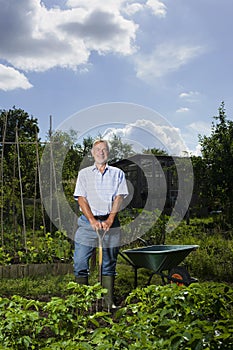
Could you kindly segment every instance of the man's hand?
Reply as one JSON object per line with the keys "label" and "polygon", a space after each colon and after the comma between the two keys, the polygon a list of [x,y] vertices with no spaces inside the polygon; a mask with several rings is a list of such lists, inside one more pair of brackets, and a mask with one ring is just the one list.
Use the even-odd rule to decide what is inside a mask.
{"label": "man's hand", "polygon": [[93,219],[89,219],[89,221],[92,227],[95,231],[97,230],[101,230],[103,229],[102,224],[102,223],[94,218]]}
{"label": "man's hand", "polygon": [[102,222],[95,219],[91,219],[89,220],[92,227],[95,231],[98,230],[109,231],[109,230],[111,227],[113,223],[113,220],[109,218],[105,221],[102,221]]}
{"label": "man's hand", "polygon": [[86,217],[89,220],[90,224],[95,231],[97,230],[101,230],[102,228],[102,223],[95,219],[92,213],[87,200],[85,197],[80,196],[79,198],[78,196],[78,202],[81,209],[83,213]]}
{"label": "man's hand", "polygon": [[100,224],[102,224],[102,229],[105,231],[109,231],[110,227],[112,226],[113,222],[112,218],[109,217],[106,221],[104,221]]}

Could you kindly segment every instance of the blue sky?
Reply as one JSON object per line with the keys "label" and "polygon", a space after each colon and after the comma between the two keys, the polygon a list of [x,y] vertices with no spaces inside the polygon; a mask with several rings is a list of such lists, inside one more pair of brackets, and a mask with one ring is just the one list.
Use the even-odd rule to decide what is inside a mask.
{"label": "blue sky", "polygon": [[[53,129],[64,125],[69,117],[75,116],[76,129],[80,133],[106,121],[92,114],[87,121],[80,111],[104,104],[118,103],[133,104],[155,111],[166,120],[165,124],[177,132],[185,143],[188,151],[192,154],[198,154],[198,134],[205,135],[209,134],[214,115],[218,114],[220,103],[224,101],[228,119],[232,119],[233,113],[233,67],[232,22],[233,4],[232,0],[160,0],[111,0],[105,1],[99,0],[28,0],[0,0],[0,109],[21,108],[39,120],[40,135],[43,139],[49,129],[49,115],[53,116]],[[153,133],[159,129],[158,118],[148,117],[148,113],[127,117],[127,107],[124,116],[109,115],[106,127],[109,133],[119,131],[119,135],[126,135],[131,140],[130,133],[134,126],[143,125]],[[168,149],[172,149],[174,140],[169,138],[169,145]],[[147,140],[139,140],[144,146]],[[139,137],[145,137],[142,132]]]}

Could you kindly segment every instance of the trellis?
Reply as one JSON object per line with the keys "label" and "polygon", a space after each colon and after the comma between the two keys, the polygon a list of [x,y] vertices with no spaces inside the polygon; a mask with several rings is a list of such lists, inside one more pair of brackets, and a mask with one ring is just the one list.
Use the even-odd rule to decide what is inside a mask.
{"label": "trellis", "polygon": [[[50,185],[50,199],[51,197],[50,205],[53,205],[52,199],[53,195],[53,186],[51,185],[53,182],[56,191],[57,186],[56,181],[56,177],[53,154],[52,129],[52,118],[50,115],[49,141],[45,142],[39,142],[38,134],[36,133],[35,137],[35,141],[29,141],[27,142],[19,140],[18,126],[16,126],[15,133],[15,141],[6,141],[7,129],[7,118],[8,116],[6,112],[3,128],[1,155],[0,175],[1,193],[1,202],[0,215],[1,237],[1,244],[3,248],[5,244],[4,239],[4,191],[3,193],[4,185],[4,157],[5,147],[7,144],[16,146],[14,147],[14,151],[13,178],[18,178],[19,183],[20,197],[21,208],[22,224],[22,236],[24,243],[24,248],[27,252],[27,234],[25,210],[24,198],[22,182],[21,161],[20,153],[20,149],[21,145],[26,144],[34,144],[36,157],[35,162],[34,188],[33,209],[33,217],[31,230],[34,236],[36,229],[36,214],[37,188],[38,185],[39,189],[39,193],[41,212],[42,225],[45,233],[46,229],[45,218],[45,210],[43,204],[43,196],[41,176],[40,165],[39,144],[45,145],[50,144],[50,167],[49,171]],[[15,217],[15,210],[13,210],[12,217],[12,230],[14,230]],[[58,208],[57,208],[59,215],[60,213],[59,202],[57,202]],[[16,164],[18,168],[18,173],[16,177]],[[50,221],[50,230],[52,230],[52,221]],[[14,194],[14,184],[12,190]]]}

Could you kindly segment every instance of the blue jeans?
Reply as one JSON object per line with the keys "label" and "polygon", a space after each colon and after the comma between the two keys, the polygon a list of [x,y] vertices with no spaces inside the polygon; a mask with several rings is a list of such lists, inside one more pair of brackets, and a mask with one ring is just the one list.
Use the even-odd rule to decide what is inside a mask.
{"label": "blue jeans", "polygon": [[[74,265],[74,273],[76,277],[83,277],[88,276],[89,270],[89,261],[93,251],[98,245],[98,238],[96,233],[91,226],[88,220],[87,220],[83,214],[78,220],[78,229],[75,235]],[[117,258],[119,250],[119,246],[116,245],[120,240],[120,235],[119,222],[116,217],[113,224],[111,229],[106,234],[104,241],[103,249],[102,272],[103,275],[114,276],[116,273],[116,268]]]}

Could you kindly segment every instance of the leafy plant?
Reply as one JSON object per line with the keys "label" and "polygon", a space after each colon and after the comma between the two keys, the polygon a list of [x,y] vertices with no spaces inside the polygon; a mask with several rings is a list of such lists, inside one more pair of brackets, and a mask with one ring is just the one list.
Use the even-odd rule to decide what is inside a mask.
{"label": "leafy plant", "polygon": [[[26,247],[17,237],[17,243],[14,248],[12,245],[12,241],[9,237],[5,243],[5,247],[0,247],[0,265],[6,265],[12,263],[21,263],[25,264],[34,263],[39,263],[58,262],[56,261],[64,262],[68,262],[72,260],[73,251],[73,247],[71,242],[68,238],[64,232],[57,231],[53,233],[49,232],[45,234],[38,231],[34,236],[30,231],[27,235]],[[16,250],[16,253],[13,251]]]}
{"label": "leafy plant", "polygon": [[[233,344],[233,336],[232,332],[233,326],[231,315],[233,307],[233,289],[225,285],[205,284],[194,284],[187,287],[181,288],[175,285],[167,286],[150,286],[144,289],[137,289],[130,294],[126,301],[126,306],[118,311],[117,317],[119,322],[114,324],[111,328],[97,329],[94,333],[92,339],[92,344],[95,344],[97,349],[105,349],[109,348],[120,349],[167,349],[171,350],[176,349],[226,349],[230,350]],[[106,345],[101,348],[100,343]]]}
{"label": "leafy plant", "polygon": [[232,282],[233,280],[233,242],[230,232],[223,232],[216,228],[216,224],[213,219],[199,220],[191,220],[191,225],[180,224],[175,230],[167,235],[167,244],[196,244],[200,246],[196,251],[191,253],[186,259],[185,262],[188,266],[190,270],[195,276],[204,281],[209,280],[221,282],[221,281]]}
{"label": "leafy plant", "polygon": [[10,262],[11,258],[9,253],[5,251],[3,247],[0,247],[0,265],[5,265],[5,264]]}
{"label": "leafy plant", "polygon": [[188,287],[179,287],[174,284],[165,286],[157,285],[152,285],[145,288],[138,288],[132,291],[127,297],[124,305],[113,315],[99,310],[104,292],[99,283],[92,286],[82,286],[70,281],[66,286],[67,295],[63,297],[52,297],[48,302],[16,296],[9,298],[0,298],[0,348],[19,350],[23,349],[54,350],[88,349],[92,350],[127,349],[185,350],[192,349],[231,350],[233,345],[233,321],[231,316],[233,311],[233,287],[220,283],[198,283],[192,284]]}

